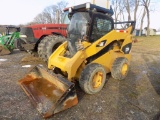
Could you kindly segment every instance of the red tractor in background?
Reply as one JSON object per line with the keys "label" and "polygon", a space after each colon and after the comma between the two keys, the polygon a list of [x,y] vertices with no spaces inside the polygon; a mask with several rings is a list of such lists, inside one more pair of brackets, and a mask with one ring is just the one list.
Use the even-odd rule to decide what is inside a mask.
{"label": "red tractor in background", "polygon": [[21,28],[20,35],[21,40],[20,41],[20,45],[22,50],[25,50],[29,52],[38,52],[38,56],[44,60],[45,61],[47,61],[49,57],[57,47],[65,41],[66,41],[67,31],[67,25],[69,24],[70,20],[68,18],[68,13],[64,13],[62,21],[63,24],[39,24],[26,26]]}

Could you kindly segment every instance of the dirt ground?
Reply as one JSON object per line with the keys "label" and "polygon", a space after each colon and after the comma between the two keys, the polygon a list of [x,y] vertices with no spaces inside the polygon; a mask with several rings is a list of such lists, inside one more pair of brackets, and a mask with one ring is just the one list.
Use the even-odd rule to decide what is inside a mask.
{"label": "dirt ground", "polygon": [[[59,113],[48,119],[49,120],[158,120],[160,115],[160,36],[156,36],[152,37],[141,37],[135,38],[139,41],[133,44],[132,53],[132,57],[129,74],[125,80],[121,81],[115,80],[110,77],[107,83],[104,87],[98,94],[92,95],[86,95],[77,85],[77,92],[79,101],[78,105],[69,109]],[[16,50],[14,50],[14,53],[10,55],[0,56],[0,120],[39,120],[43,119],[32,105],[30,101],[26,95],[22,90],[18,84],[18,80],[22,78],[30,69],[33,66],[39,64],[44,64],[41,60],[32,57],[27,53]],[[27,62],[27,61],[28,58],[33,61]]]}

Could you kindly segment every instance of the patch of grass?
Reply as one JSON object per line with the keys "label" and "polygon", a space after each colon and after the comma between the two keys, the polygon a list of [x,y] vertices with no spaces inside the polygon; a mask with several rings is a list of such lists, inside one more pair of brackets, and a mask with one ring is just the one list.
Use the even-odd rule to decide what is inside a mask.
{"label": "patch of grass", "polygon": [[139,41],[135,43],[133,43],[133,51],[148,52],[158,52],[159,51],[160,53],[160,36],[150,36],[146,37],[142,36],[144,37],[135,37],[132,39],[136,39]]}

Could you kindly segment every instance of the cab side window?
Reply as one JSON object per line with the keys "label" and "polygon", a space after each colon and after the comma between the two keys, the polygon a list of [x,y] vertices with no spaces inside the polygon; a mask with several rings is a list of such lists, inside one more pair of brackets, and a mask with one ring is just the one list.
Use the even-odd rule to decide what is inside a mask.
{"label": "cab side window", "polygon": [[93,24],[93,30],[91,36],[92,42],[93,42],[99,39],[103,36],[105,35],[112,30],[112,24],[111,20],[106,18],[107,17],[95,17]]}
{"label": "cab side window", "polygon": [[64,14],[63,12],[62,19],[61,23],[64,24],[70,24],[70,21],[68,17],[68,12],[65,12]]}

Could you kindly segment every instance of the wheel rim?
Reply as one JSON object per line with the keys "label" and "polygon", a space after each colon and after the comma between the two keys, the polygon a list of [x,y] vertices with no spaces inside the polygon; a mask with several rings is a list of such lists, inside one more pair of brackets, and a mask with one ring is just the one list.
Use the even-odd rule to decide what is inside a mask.
{"label": "wheel rim", "polygon": [[125,63],[122,67],[121,73],[123,74],[121,75],[126,75],[126,74],[128,70],[128,65],[126,64]]}
{"label": "wheel rim", "polygon": [[101,72],[97,72],[93,77],[93,81],[92,79],[93,85],[92,83],[93,88],[98,88],[102,85],[103,77],[103,73]]}

